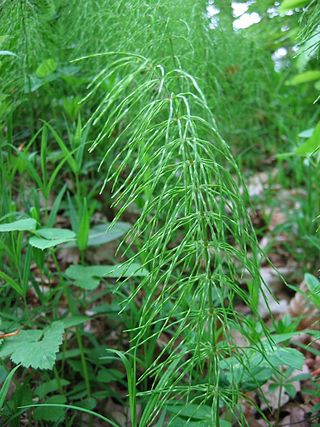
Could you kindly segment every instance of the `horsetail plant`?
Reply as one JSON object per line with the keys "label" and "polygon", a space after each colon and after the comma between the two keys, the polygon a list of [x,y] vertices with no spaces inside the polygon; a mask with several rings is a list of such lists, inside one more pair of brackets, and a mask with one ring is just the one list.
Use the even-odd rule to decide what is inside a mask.
{"label": "horsetail plant", "polygon": [[[234,302],[240,300],[250,308],[255,318],[259,320],[257,309],[258,298],[261,291],[255,235],[246,208],[246,192],[241,193],[240,188],[246,188],[227,145],[220,136],[204,95],[194,77],[179,68],[166,68],[138,54],[110,53],[104,54],[109,65],[99,73],[91,85],[87,98],[95,97],[104,80],[113,79],[116,83],[100,102],[88,123],[93,127],[99,123],[99,132],[91,148],[104,144],[106,149],[101,165],[107,160],[110,166],[104,184],[111,182],[117,221],[124,211],[135,204],[140,208],[141,214],[126,238],[136,252],[128,261],[128,265],[137,261],[150,272],[131,291],[124,304],[135,302],[140,306],[139,322],[129,331],[131,337],[128,355],[133,374],[137,373],[137,397],[148,397],[138,426],[147,426],[155,419],[161,408],[173,401],[210,405],[213,425],[219,426],[220,408],[226,406],[230,415],[235,411],[240,395],[235,381],[227,381],[220,366],[221,360],[237,354],[240,361],[241,348],[236,346],[233,336],[235,330],[246,337],[250,345],[256,345],[242,325],[243,315],[235,311]],[[159,341],[162,349],[155,358],[150,355]],[[251,275],[246,288],[241,285],[244,274]],[[137,415],[131,414],[133,421]]]}

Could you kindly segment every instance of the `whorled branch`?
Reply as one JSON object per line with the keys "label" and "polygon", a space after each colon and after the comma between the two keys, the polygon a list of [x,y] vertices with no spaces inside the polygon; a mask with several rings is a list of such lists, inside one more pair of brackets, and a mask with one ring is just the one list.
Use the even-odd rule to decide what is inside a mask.
{"label": "whorled branch", "polygon": [[[112,182],[114,202],[119,208],[115,222],[131,204],[136,203],[142,210],[128,237],[137,247],[137,253],[127,262],[139,261],[150,272],[128,296],[127,303],[144,293],[139,323],[134,330],[131,352],[143,346],[151,346],[165,334],[170,336],[158,357],[147,366],[141,380],[147,377],[153,381],[152,393],[158,395],[159,405],[173,395],[192,397],[192,390],[200,390],[204,400],[213,399],[217,417],[219,412],[219,396],[225,389],[224,400],[230,407],[234,402],[232,385],[222,384],[219,361],[236,352],[229,329],[236,324],[241,330],[241,317],[234,309],[235,298],[240,299],[256,313],[260,281],[255,255],[256,245],[254,234],[239,185],[243,186],[241,176],[226,144],[219,135],[203,94],[193,77],[179,69],[169,71],[141,56],[109,53],[105,56],[114,61],[96,77],[88,97],[97,94],[104,79],[114,76],[116,83],[103,99],[92,116],[90,124],[104,123],[91,149],[102,143],[108,145],[103,161],[110,160],[109,171],[105,182]],[[251,275],[251,284],[246,291],[239,284],[241,275],[246,271]]]}

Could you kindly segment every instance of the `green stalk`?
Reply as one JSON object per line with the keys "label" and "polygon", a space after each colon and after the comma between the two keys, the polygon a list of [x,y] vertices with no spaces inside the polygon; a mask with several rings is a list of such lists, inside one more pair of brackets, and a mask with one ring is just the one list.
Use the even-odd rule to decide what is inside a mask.
{"label": "green stalk", "polygon": [[55,378],[57,382],[58,388],[60,393],[63,394],[63,387],[62,387],[59,373],[55,365],[53,368]]}
{"label": "green stalk", "polygon": [[[87,394],[88,398],[91,396],[91,389],[87,363],[85,356],[83,344],[81,334],[79,329],[76,325],[75,329],[75,333],[80,352],[80,356],[83,373]],[[55,254],[52,249],[51,254],[56,270],[60,278],[63,287],[64,293],[66,299],[72,315],[76,315],[78,312],[72,296],[67,287],[65,281]]]}
{"label": "green stalk", "polygon": [[25,76],[27,80],[28,88],[28,95],[30,108],[30,112],[32,128],[35,129],[35,116],[33,102],[33,96],[31,90],[32,86],[31,82],[30,71],[31,69],[29,59],[29,45],[27,29],[24,6],[24,0],[20,0],[20,10],[22,22],[22,29],[25,45],[25,67],[24,65]]}

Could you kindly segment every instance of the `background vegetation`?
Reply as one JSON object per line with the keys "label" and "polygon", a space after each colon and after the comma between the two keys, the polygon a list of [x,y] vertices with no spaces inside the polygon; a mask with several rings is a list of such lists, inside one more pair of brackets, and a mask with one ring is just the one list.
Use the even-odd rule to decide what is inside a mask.
{"label": "background vegetation", "polygon": [[0,190],[0,281],[1,285],[0,404],[2,425],[69,426],[245,426],[320,425],[319,280],[319,154],[320,138],[319,109],[320,71],[318,61],[320,38],[320,6],[316,0],[284,0],[281,4],[266,0],[245,2],[190,0],[118,1],[90,0],[0,0]]}

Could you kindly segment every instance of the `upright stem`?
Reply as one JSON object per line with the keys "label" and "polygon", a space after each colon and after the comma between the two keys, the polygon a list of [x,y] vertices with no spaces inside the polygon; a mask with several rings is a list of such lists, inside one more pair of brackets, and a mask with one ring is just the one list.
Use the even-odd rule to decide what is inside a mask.
{"label": "upright stem", "polygon": [[28,91],[29,101],[31,112],[31,119],[32,127],[34,130],[35,126],[35,117],[32,99],[31,92],[32,85],[31,82],[30,72],[29,47],[29,43],[28,38],[27,27],[25,17],[25,15],[24,0],[20,0],[21,19],[22,25],[22,31],[24,39],[25,46],[24,69],[25,77],[27,81],[28,87]]}
{"label": "upright stem", "polygon": [[[82,339],[80,332],[79,327],[75,327],[75,333],[80,352],[80,356],[84,379],[87,393],[88,397],[92,396],[91,395],[91,389],[88,369],[87,362],[85,356],[83,344]],[[64,293],[66,299],[72,315],[77,315],[77,310],[74,301],[66,286],[65,281],[58,262],[56,256],[52,250],[52,257],[55,267],[60,278],[63,287]]]}

